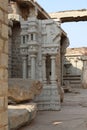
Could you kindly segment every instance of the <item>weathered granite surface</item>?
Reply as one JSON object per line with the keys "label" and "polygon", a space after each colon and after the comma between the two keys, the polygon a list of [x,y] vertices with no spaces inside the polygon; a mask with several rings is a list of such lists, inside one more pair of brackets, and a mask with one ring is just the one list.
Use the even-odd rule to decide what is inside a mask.
{"label": "weathered granite surface", "polygon": [[8,89],[8,97],[10,100],[10,101],[18,103],[20,102],[33,100],[35,97],[36,96],[40,94],[42,89],[42,83],[40,81],[25,79],[9,79],[8,86],[9,86]]}
{"label": "weathered granite surface", "polygon": [[7,101],[8,103],[7,98],[8,82],[8,19],[7,21],[8,15],[7,17],[8,13],[8,0],[0,0],[0,130],[7,130],[8,128],[8,124],[7,109]]}
{"label": "weathered granite surface", "polygon": [[14,105],[9,105],[8,108],[8,118],[9,126],[9,130],[14,130],[20,128],[20,127],[28,124],[35,118],[37,111],[37,105],[34,103],[27,103],[29,104],[16,105],[12,106]]}

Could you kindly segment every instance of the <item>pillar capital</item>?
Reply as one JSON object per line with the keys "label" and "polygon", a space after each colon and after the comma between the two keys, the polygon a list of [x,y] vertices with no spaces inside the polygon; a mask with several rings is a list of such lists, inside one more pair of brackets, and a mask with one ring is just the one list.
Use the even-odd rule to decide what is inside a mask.
{"label": "pillar capital", "polygon": [[22,59],[25,60],[28,58],[25,56],[23,56]]}
{"label": "pillar capital", "polygon": [[30,57],[32,58],[36,58],[36,55],[35,54],[31,54]]}
{"label": "pillar capital", "polygon": [[53,55],[49,58],[53,59],[56,59],[56,55]]}

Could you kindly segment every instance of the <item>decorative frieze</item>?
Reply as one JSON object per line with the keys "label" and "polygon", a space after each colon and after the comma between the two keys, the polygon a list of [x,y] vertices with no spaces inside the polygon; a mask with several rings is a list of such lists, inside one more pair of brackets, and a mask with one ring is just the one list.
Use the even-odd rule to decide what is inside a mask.
{"label": "decorative frieze", "polygon": [[28,47],[28,54],[37,54],[38,52],[38,47],[39,49],[38,43],[34,42],[33,42],[29,44]]}
{"label": "decorative frieze", "polygon": [[20,48],[20,52],[22,56],[25,55],[25,57],[28,53],[28,49],[25,47],[26,48],[22,47]]}
{"label": "decorative frieze", "polygon": [[44,44],[42,47],[42,54],[44,55],[48,54],[52,55],[57,54],[59,46],[58,44],[53,44],[55,45],[51,44],[46,45],[48,44]]}

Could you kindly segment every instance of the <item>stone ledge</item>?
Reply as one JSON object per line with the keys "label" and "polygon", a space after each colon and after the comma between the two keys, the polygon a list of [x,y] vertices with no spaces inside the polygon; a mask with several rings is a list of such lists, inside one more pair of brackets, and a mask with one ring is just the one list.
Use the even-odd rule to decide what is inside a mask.
{"label": "stone ledge", "polygon": [[9,105],[8,108],[8,118],[9,126],[9,130],[15,130],[23,126],[28,124],[36,117],[37,107],[36,103],[26,103],[28,104],[14,105]]}

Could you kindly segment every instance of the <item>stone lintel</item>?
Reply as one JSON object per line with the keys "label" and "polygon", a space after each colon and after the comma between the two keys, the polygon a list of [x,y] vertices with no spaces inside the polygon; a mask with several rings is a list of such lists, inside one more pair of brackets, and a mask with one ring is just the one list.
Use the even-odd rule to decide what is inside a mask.
{"label": "stone lintel", "polygon": [[66,22],[70,22],[77,21],[75,22],[80,21],[87,21],[87,9],[83,9],[79,10],[70,10],[57,12],[49,13],[50,17],[51,15],[51,18],[55,19],[54,18],[60,19],[61,23]]}
{"label": "stone lintel", "polygon": [[[21,10],[22,9],[26,8],[26,9],[30,8],[34,8],[35,14],[37,18],[42,19],[47,19],[51,18],[47,12],[36,2],[33,0],[16,0],[17,3]],[[10,2],[11,6],[12,5],[16,2]],[[20,14],[20,11],[17,11],[17,14]],[[13,11],[13,13],[14,13],[14,12]]]}

